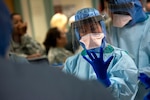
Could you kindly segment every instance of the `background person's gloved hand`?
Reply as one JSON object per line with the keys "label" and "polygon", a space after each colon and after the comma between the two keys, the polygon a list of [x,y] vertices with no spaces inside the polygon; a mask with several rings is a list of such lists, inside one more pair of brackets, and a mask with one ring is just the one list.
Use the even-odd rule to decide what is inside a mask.
{"label": "background person's gloved hand", "polygon": [[[149,77],[144,73],[140,73],[140,76],[138,77],[142,83],[146,86],[146,89],[150,88],[150,77]],[[150,100],[150,91],[144,98],[144,100]]]}
{"label": "background person's gloved hand", "polygon": [[144,98],[144,100],[150,100],[150,91]]}
{"label": "background person's gloved hand", "polygon": [[138,77],[142,83],[146,86],[146,89],[150,88],[150,77],[149,77],[144,73],[140,73],[140,76]]}
{"label": "background person's gloved hand", "polygon": [[105,60],[104,62],[103,57],[103,49],[104,48],[100,47],[100,54],[98,58],[96,54],[97,53],[91,52],[90,53],[87,49],[86,51],[89,57],[90,58],[88,58],[84,56],[82,57],[89,62],[92,66],[97,76],[98,80],[100,80],[106,87],[110,86],[111,83],[107,75],[107,69],[110,63],[113,58],[113,56],[109,57],[106,62]]}

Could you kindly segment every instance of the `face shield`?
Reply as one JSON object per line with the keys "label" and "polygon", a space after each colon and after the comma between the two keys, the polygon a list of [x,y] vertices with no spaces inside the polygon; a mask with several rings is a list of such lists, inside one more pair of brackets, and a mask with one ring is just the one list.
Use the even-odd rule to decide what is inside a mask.
{"label": "face shield", "polygon": [[147,17],[143,10],[143,8],[140,1],[138,0],[108,0],[108,2],[109,8],[112,14],[113,20],[113,25],[117,27],[122,27],[126,25],[130,25],[129,26],[133,25],[138,22],[144,21]]}
{"label": "face shield", "polygon": [[[101,21],[105,18],[104,17],[100,15],[96,16],[90,17],[88,17],[84,19],[73,22],[71,26],[72,33],[73,35],[71,36],[75,36],[76,34],[77,39],[75,40],[79,39],[78,40],[83,48],[88,49],[93,49],[100,46],[102,42],[102,40],[104,37],[104,33],[102,28],[100,22]],[[75,49],[75,42],[73,46],[74,46]],[[75,39],[74,37],[73,39]]]}

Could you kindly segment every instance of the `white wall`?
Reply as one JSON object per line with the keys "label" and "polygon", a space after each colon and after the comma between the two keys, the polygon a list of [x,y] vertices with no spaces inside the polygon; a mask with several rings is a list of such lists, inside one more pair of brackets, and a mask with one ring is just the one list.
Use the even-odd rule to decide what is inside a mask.
{"label": "white wall", "polygon": [[31,22],[29,16],[29,8],[28,10],[29,7],[27,3],[27,0],[21,0],[22,10],[24,21],[25,22],[27,22],[27,27],[28,25],[27,30],[27,32],[31,37],[32,35]]}
{"label": "white wall", "polygon": [[[43,41],[45,38],[45,37],[47,30],[46,17],[45,15],[44,4],[43,0],[21,0],[22,9],[25,22],[26,20],[28,24],[28,29],[27,31],[30,36],[33,36],[32,33],[34,34],[35,38],[38,42],[43,43]],[[30,8],[32,9],[29,9]]]}
{"label": "white wall", "polygon": [[34,30],[35,33],[35,37],[41,44],[45,38],[45,37],[47,30],[46,16],[45,13],[44,4],[43,0],[30,0],[31,5],[31,9],[33,22]]}
{"label": "white wall", "polygon": [[69,16],[71,15],[67,13],[76,13],[76,11],[78,11],[80,9],[87,7],[92,7],[92,0],[53,0],[53,4],[56,5],[62,5],[62,7],[68,6],[70,5],[74,6],[69,8],[71,9],[62,9],[67,11],[62,11]]}

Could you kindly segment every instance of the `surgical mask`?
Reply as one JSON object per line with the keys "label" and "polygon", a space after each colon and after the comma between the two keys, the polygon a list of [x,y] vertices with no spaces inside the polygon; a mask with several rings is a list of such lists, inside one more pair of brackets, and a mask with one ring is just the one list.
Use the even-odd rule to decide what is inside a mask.
{"label": "surgical mask", "polygon": [[104,33],[90,33],[86,35],[82,37],[81,36],[80,42],[84,44],[87,50],[96,48],[101,46],[102,40],[104,37]]}
{"label": "surgical mask", "polygon": [[117,14],[113,14],[113,26],[117,27],[121,27],[120,28],[126,25],[132,18],[130,15],[125,15]]}

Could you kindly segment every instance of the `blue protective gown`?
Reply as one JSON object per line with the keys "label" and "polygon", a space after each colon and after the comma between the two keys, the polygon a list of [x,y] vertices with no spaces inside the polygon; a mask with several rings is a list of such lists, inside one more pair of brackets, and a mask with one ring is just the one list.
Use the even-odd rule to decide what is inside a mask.
{"label": "blue protective gown", "polygon": [[138,68],[147,67],[150,65],[150,19],[149,17],[146,21],[139,23],[138,23],[135,25],[131,27],[126,26],[122,28],[113,27],[110,34],[108,34],[108,36],[111,40],[112,45],[116,46],[117,47],[121,48],[129,52],[129,53],[134,60]]}
{"label": "blue protective gown", "polygon": [[[134,60],[136,64],[139,69],[139,72],[143,72],[147,71],[150,66],[150,17],[148,17],[148,19],[143,22],[138,23],[131,27],[127,26],[126,26],[122,28],[112,27],[111,32],[108,36],[111,40],[112,45],[116,46],[117,47],[121,48],[129,52],[129,54]],[[143,84],[139,83],[140,87],[139,91],[135,100],[142,100],[144,95],[146,94],[145,89],[143,86]],[[149,72],[150,74],[150,69]]]}
{"label": "blue protective gown", "polygon": [[[105,49],[104,50],[104,60],[108,59],[112,54],[114,57],[111,62],[107,70],[109,79],[110,79],[111,83],[110,87],[108,87],[115,97],[119,100],[132,100],[134,97],[136,93],[138,88],[137,83],[138,85],[137,75],[138,77],[138,71],[136,66],[134,62],[130,56],[124,51],[118,48],[114,47],[110,46],[112,45],[107,45]],[[82,56],[82,55],[86,55],[88,58],[88,56],[85,51],[82,51],[82,52],[71,57],[67,59],[67,60],[64,67],[63,71],[67,72],[65,73],[70,73],[80,78],[80,79],[87,80],[97,79],[96,75],[92,67]]]}

